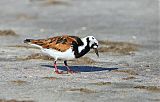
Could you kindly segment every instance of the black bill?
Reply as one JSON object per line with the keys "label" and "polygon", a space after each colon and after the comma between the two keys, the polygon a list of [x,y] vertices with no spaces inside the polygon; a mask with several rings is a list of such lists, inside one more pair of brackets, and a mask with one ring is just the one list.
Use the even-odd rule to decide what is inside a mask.
{"label": "black bill", "polygon": [[98,49],[96,48],[94,49],[97,56],[99,57]]}

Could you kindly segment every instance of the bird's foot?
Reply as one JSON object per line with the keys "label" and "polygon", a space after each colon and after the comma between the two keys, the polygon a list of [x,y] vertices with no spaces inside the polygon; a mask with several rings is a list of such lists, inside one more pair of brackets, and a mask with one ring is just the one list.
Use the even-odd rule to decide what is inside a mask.
{"label": "bird's foot", "polygon": [[63,71],[60,71],[56,70],[55,73],[58,74],[63,74]]}

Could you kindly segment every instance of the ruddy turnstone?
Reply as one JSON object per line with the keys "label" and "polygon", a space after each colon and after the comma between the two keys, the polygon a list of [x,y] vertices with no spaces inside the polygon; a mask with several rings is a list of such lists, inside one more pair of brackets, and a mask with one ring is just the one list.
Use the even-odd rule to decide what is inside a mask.
{"label": "ruddy turnstone", "polygon": [[61,74],[63,72],[59,72],[57,66],[56,62],[59,58],[60,59],[64,60],[64,64],[67,68],[68,71],[67,72],[73,73],[73,72],[69,67],[67,63],[67,60],[71,60],[77,58],[79,58],[83,56],[91,50],[89,49],[94,49],[97,56],[99,57],[98,50],[98,41],[94,38],[96,37],[91,36],[83,37],[85,38],[80,38],[76,36],[62,35],[64,36],[58,36],[45,39],[36,39],[38,40],[32,39],[28,39],[24,40],[24,43],[26,43],[40,48],[42,52],[54,58],[54,65],[55,71],[57,74]]}

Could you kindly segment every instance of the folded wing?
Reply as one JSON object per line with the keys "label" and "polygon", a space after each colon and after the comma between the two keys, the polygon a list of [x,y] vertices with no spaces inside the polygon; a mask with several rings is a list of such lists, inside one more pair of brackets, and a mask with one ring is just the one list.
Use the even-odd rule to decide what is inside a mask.
{"label": "folded wing", "polygon": [[42,48],[53,49],[63,52],[70,48],[73,43],[79,45],[79,46],[83,44],[82,43],[81,39],[75,36],[71,36],[65,35],[63,36],[59,36],[46,39],[40,39],[36,40],[26,39],[27,41],[29,40],[29,42],[32,44],[36,44],[37,45],[42,46]]}

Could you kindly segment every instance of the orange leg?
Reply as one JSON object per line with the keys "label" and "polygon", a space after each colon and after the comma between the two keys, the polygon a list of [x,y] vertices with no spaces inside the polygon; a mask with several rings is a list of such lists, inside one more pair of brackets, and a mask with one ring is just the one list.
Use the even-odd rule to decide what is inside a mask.
{"label": "orange leg", "polygon": [[62,71],[60,72],[57,67],[56,61],[54,61],[54,63],[55,73],[60,74],[62,74]]}
{"label": "orange leg", "polygon": [[70,69],[68,65],[66,60],[65,59],[64,63],[67,68],[67,72],[72,74],[75,73],[76,73],[76,72]]}

